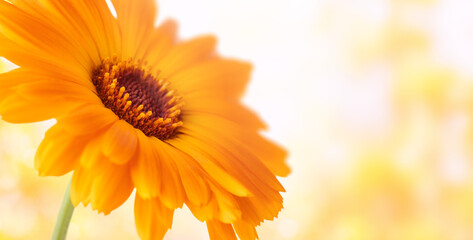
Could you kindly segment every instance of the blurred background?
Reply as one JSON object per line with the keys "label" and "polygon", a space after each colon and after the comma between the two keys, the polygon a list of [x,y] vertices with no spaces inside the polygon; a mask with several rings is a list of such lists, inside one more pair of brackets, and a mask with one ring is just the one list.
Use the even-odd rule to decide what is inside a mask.
{"label": "blurred background", "polygon": [[[271,129],[263,134],[285,146],[290,152],[289,163],[293,171],[289,177],[281,180],[286,188],[284,208],[277,220],[264,223],[258,230],[261,240],[312,239],[337,240],[443,239],[462,240],[473,239],[473,74],[473,1],[457,0],[257,0],[223,1],[214,0],[184,1],[161,0],[158,24],[167,17],[179,21],[181,38],[187,39],[200,34],[211,33],[219,37],[219,51],[226,56],[247,60],[254,64],[255,70],[244,101],[264,118]],[[36,124],[16,125],[0,122],[0,239],[49,239],[70,174],[59,178],[39,178],[33,167],[34,153],[46,130],[54,124],[54,120]],[[68,239],[138,239],[134,225],[133,202],[130,198],[126,204],[106,217],[81,206],[77,207],[73,217]],[[187,208],[176,211],[173,228],[164,239],[209,239],[205,225],[194,219]]]}

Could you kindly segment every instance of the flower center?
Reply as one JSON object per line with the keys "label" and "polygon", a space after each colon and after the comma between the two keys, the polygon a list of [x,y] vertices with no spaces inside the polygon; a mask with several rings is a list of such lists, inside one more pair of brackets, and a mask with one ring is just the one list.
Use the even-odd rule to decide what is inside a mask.
{"label": "flower center", "polygon": [[147,136],[153,136],[159,139],[164,140],[174,137],[178,128],[183,125],[181,118],[181,109],[180,96],[176,96],[175,90],[168,90],[168,83],[165,79],[156,77],[149,73],[146,66],[140,61],[134,63],[131,59],[124,61],[118,61],[115,56],[112,60],[108,59],[103,60],[101,65],[96,68],[93,72],[92,81],[96,88],[99,97],[105,106],[114,112],[119,118],[124,120],[136,128],[141,130]]}

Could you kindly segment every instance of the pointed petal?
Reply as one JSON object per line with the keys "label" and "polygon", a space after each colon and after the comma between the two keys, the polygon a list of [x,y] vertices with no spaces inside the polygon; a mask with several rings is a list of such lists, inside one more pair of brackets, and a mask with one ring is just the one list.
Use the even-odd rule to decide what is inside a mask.
{"label": "pointed petal", "polygon": [[59,126],[55,125],[47,131],[45,137],[38,148],[35,158],[35,167],[38,171],[40,176],[61,176],[73,170],[78,162],[82,152],[89,138],[85,137],[76,137],[69,134]]}
{"label": "pointed petal", "polygon": [[107,215],[113,210],[122,205],[129,197],[132,192],[134,187],[132,183],[129,171],[129,167],[126,165],[118,165],[108,162],[97,167],[93,173],[96,175],[92,189],[91,206],[95,209]]}
{"label": "pointed petal", "polygon": [[[249,147],[237,141],[233,138],[228,136],[222,131],[219,133],[210,131],[210,130],[196,126],[189,126],[193,129],[183,127],[181,131],[186,134],[182,136],[183,139],[194,144],[204,151],[207,151],[218,165],[222,167],[233,176],[234,176],[247,188],[252,192],[259,191],[264,192],[268,187],[279,191],[285,191],[283,187],[272,172],[253,154],[250,152]],[[245,140],[252,137],[250,134]]]}
{"label": "pointed petal", "polygon": [[110,163],[107,159],[101,161],[97,161],[95,165],[90,169],[86,169],[80,166],[75,169],[72,179],[71,186],[71,200],[76,207],[81,201],[86,207],[90,202],[93,209],[106,215],[124,203],[128,198],[133,190],[133,186],[129,172],[129,166],[125,165],[118,165]]}
{"label": "pointed petal", "polygon": [[237,200],[242,212],[242,220],[254,226],[259,225],[262,221],[267,220],[272,220],[277,217],[279,213],[283,207],[283,200],[279,192],[272,190],[265,193],[266,196],[262,195],[258,195],[253,197],[243,198],[238,198]]}
{"label": "pointed petal", "polygon": [[71,182],[71,192],[70,194],[71,200],[74,206],[78,206],[81,201],[85,207],[90,203],[91,197],[91,193],[94,179],[92,175],[88,174],[88,170],[85,169],[79,166],[79,167],[75,168],[73,174]]}
{"label": "pointed petal", "polygon": [[231,224],[225,224],[218,221],[207,221],[207,226],[209,234],[210,240],[219,240],[223,239],[230,240],[237,240],[235,233]]}
{"label": "pointed petal", "polygon": [[234,229],[238,236],[241,240],[253,240],[258,239],[258,236],[256,231],[255,226],[254,226],[243,221],[236,221],[233,225]]}
{"label": "pointed petal", "polygon": [[203,60],[207,59],[211,57],[215,48],[216,43],[216,39],[211,36],[206,36],[204,37],[196,38],[189,41],[178,44],[173,47],[166,56],[156,63],[156,69],[160,69],[162,71],[161,74],[165,77],[170,77],[174,74],[181,70],[191,66]]}
{"label": "pointed petal", "polygon": [[154,68],[156,63],[166,56],[172,48],[176,41],[177,37],[177,23],[172,20],[167,20],[151,32],[147,42],[142,45],[137,51],[136,56],[137,59],[146,59],[155,72],[159,70],[159,69]]}
{"label": "pointed petal", "polygon": [[152,143],[152,138],[145,136],[141,131],[137,131],[138,140],[137,159],[131,168],[131,174],[133,182],[137,189],[137,195],[138,195],[144,198],[149,198],[153,197],[158,196],[161,190],[161,175],[162,169],[161,162],[158,155],[155,150],[155,148]]}
{"label": "pointed petal", "polygon": [[158,198],[149,199],[145,199],[137,195],[135,201],[135,224],[139,235],[142,240],[158,240],[162,239],[166,233],[172,226],[172,224],[174,209],[170,209],[165,206]]}
{"label": "pointed petal", "polygon": [[120,29],[122,41],[122,57],[125,59],[129,57],[136,57],[137,49],[144,44],[146,39],[153,28],[157,13],[156,1],[152,0],[131,1],[129,0],[112,0],[113,5],[117,13],[117,18]]}
{"label": "pointed petal", "polygon": [[174,152],[172,157],[178,168],[183,187],[187,198],[191,204],[198,206],[202,206],[208,204],[211,198],[211,192],[209,186],[205,177],[205,172],[191,157],[184,153],[174,148]]}
{"label": "pointed petal", "polygon": [[[220,141],[224,139],[231,139],[236,144],[251,152],[254,155],[274,174],[280,176],[285,176],[290,173],[290,169],[286,163],[287,153],[283,148],[259,135],[258,133],[244,128],[233,122],[215,115],[205,114],[194,114],[186,118],[186,123],[185,127],[192,130],[204,131],[212,136]],[[225,129],[225,131],[221,131],[221,129]],[[218,137],[214,135],[219,135]]]}
{"label": "pointed petal", "polygon": [[[49,62],[63,62],[72,63],[67,65],[63,64],[63,68],[73,71],[86,70],[88,66],[82,64],[88,62],[86,53],[82,51],[83,48],[78,47],[68,38],[66,38],[63,32],[59,31],[57,26],[63,24],[58,22],[54,25],[45,17],[31,13],[26,10],[21,8],[15,4],[11,4],[5,1],[0,1],[0,25],[2,25],[0,33],[6,36],[12,41],[31,53],[49,56]],[[41,7],[44,11],[48,12],[48,9]]]}
{"label": "pointed petal", "polygon": [[[199,163],[200,166],[214,179],[220,184],[228,191],[238,196],[247,196],[251,193],[244,185],[226,171],[212,161],[212,156],[209,155],[207,149],[199,147],[187,140],[189,139],[184,136],[180,136],[166,141],[178,149],[188,154]],[[184,140],[180,138],[186,138]]]}
{"label": "pointed petal", "polygon": [[65,104],[59,103],[54,107],[51,106],[51,104],[43,101],[32,101],[25,98],[16,94],[11,94],[5,99],[0,102],[0,114],[5,121],[12,123],[26,123],[37,122],[46,120],[61,116],[65,114],[71,110],[69,109],[76,107],[82,103],[78,102],[71,104]]}
{"label": "pointed petal", "polygon": [[266,124],[260,119],[258,115],[244,106],[240,103],[235,100],[230,100],[213,98],[209,97],[192,97],[195,95],[186,95],[186,104],[183,106],[182,111],[191,114],[191,113],[207,115],[215,115],[224,118],[249,130],[256,131],[267,128]]}
{"label": "pointed petal", "polygon": [[177,154],[172,154],[173,150],[173,147],[155,138],[154,138],[152,143],[156,149],[157,154],[162,167],[161,180],[162,184],[160,194],[160,198],[163,204],[170,208],[181,208],[184,202],[184,198],[185,194],[183,189],[178,169],[175,162],[182,159],[176,159]]}
{"label": "pointed petal", "polygon": [[79,107],[70,112],[68,115],[57,119],[59,124],[65,124],[71,127],[65,128],[72,134],[79,135],[83,135],[95,133],[105,128],[110,126],[118,120],[118,116],[115,115],[112,111],[107,108],[102,104],[88,104]]}
{"label": "pointed petal", "polygon": [[169,78],[169,81],[175,85],[180,92],[186,94],[186,97],[191,97],[194,95],[201,97],[216,97],[226,99],[237,99],[241,97],[249,80],[252,69],[251,65],[247,63],[234,60],[221,59],[217,58],[206,61],[196,64],[191,67],[177,73]]}
{"label": "pointed petal", "polygon": [[107,157],[114,163],[119,165],[124,164],[131,160],[137,148],[138,142],[136,131],[132,126],[123,120],[116,121],[104,135],[103,142],[103,146],[102,153]]}

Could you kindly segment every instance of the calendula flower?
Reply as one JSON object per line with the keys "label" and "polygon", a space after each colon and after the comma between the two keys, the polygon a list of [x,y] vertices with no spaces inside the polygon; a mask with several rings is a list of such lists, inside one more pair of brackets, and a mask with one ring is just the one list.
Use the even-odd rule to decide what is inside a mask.
{"label": "calendula flower", "polygon": [[266,219],[273,219],[281,209],[283,187],[275,176],[285,176],[290,172],[285,163],[285,151],[257,133],[266,126],[256,115],[241,104],[240,100],[250,75],[251,67],[248,63],[222,58],[215,51],[216,40],[211,35],[182,42],[176,40],[176,23],[169,20],[155,28],[156,8],[154,0],[111,0],[117,15],[113,16],[105,0],[84,0],[80,1],[58,0],[31,1],[23,0],[0,0],[0,54],[20,67],[0,76],[0,114],[4,120],[14,123],[36,122],[54,118],[58,121],[46,134],[36,153],[35,166],[41,176],[59,176],[73,171],[70,196],[73,204],[91,205],[96,210],[108,214],[126,201],[136,187],[135,220],[138,233],[142,239],[161,239],[171,226],[174,210],[186,204],[198,220],[206,222],[211,239],[236,239],[236,234],[242,239],[257,239],[255,227]]}

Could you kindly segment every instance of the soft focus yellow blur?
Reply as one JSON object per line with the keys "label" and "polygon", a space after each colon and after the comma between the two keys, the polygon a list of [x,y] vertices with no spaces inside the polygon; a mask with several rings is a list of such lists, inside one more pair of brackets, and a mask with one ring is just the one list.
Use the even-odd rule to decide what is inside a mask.
{"label": "soft focus yellow blur", "polygon": [[[294,171],[287,179],[280,179],[286,188],[284,209],[277,220],[263,223],[259,230],[261,240],[359,240],[383,240],[414,239],[418,240],[473,239],[473,75],[473,2],[457,0],[331,0],[219,1],[215,0],[183,1],[161,0],[160,5],[161,19],[171,17],[178,20],[183,38],[209,32],[220,36],[219,50],[223,55],[247,59],[255,64],[255,72],[244,101],[261,115],[268,123],[270,130],[264,134],[287,147],[290,153],[289,163]],[[33,167],[34,153],[48,127],[55,123],[51,120],[43,123],[16,125],[0,122],[0,239],[48,239],[52,232],[62,197],[70,176],[39,178]],[[134,226],[132,198],[107,217],[80,206],[76,208],[67,239],[138,239]],[[204,225],[194,219],[187,208],[176,212],[172,229],[164,239],[209,239]],[[0,71],[7,71],[15,66],[7,63]]]}

